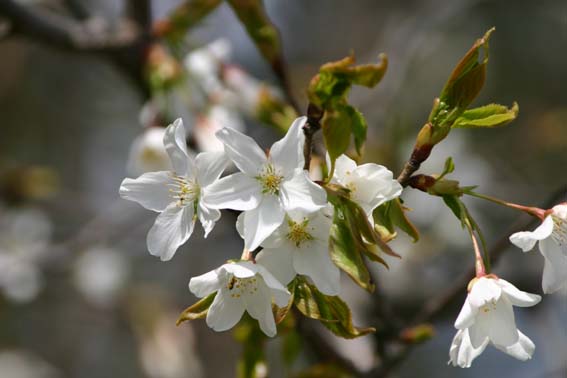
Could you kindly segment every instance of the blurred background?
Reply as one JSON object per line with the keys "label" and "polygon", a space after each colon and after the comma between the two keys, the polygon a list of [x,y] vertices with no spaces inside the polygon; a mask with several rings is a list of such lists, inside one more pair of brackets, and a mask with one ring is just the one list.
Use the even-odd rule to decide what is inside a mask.
{"label": "blurred background", "polygon": [[[174,326],[179,313],[197,299],[186,289],[190,277],[201,274],[240,254],[242,243],[234,228],[235,216],[226,212],[206,242],[199,227],[171,261],[164,264],[147,253],[146,234],[157,215],[118,197],[121,180],[164,165],[160,130],[150,129],[182,116],[190,133],[193,150],[215,149],[212,132],[223,124],[245,130],[267,148],[280,135],[277,128],[268,126],[250,109],[260,92],[281,101],[283,96],[277,80],[230,8],[223,3],[192,29],[182,47],[173,53],[180,63],[170,65],[158,47],[151,48],[150,62],[158,62],[149,90],[105,52],[75,51],[46,41],[40,34],[30,35],[3,13],[9,1],[0,0],[0,305],[0,378],[80,377],[85,378],[120,377],[176,378],[233,377],[241,348],[230,332],[214,333],[201,320]],[[452,176],[464,185],[479,185],[478,191],[521,204],[541,206],[567,182],[567,3],[563,1],[531,1],[433,0],[415,1],[265,0],[266,11],[281,33],[291,90],[303,110],[306,104],[305,88],[320,65],[355,52],[358,63],[375,62],[380,52],[387,53],[390,65],[383,81],[374,90],[355,88],[349,98],[365,115],[370,129],[364,160],[386,165],[397,175],[411,151],[415,136],[456,62],[483,33],[494,25],[487,82],[475,106],[495,102],[510,106],[516,100],[521,108],[518,119],[505,128],[490,130],[456,130],[436,149],[421,171],[425,173],[441,173],[445,159],[452,155],[457,169]],[[445,289],[473,264],[469,237],[440,199],[407,188],[402,195],[422,236],[416,245],[402,233],[391,245],[404,258],[387,260],[391,268],[374,267],[379,297],[369,295],[344,277],[342,297],[352,306],[358,325],[374,325],[376,301],[388,301],[397,317],[410,318],[423,302]],[[469,370],[446,366],[455,318],[466,293],[434,322],[436,337],[414,349],[390,376],[397,377],[567,377],[567,291],[546,296],[539,306],[516,311],[517,326],[538,346],[532,360],[524,364],[489,347]],[[118,28],[127,6],[118,0],[63,1],[51,0],[9,0],[15,4],[61,18],[82,19],[94,33],[108,26]],[[541,294],[542,256],[536,251],[526,254],[510,245],[493,271],[523,290]],[[506,235],[520,214],[474,199],[466,199],[490,246]],[[305,341],[291,367],[281,367],[282,338],[267,343],[270,377],[287,377],[313,363],[315,354]],[[328,339],[362,371],[377,363],[373,350],[379,341],[370,335],[350,342],[328,335]],[[165,18],[180,2],[162,0],[151,2],[152,19]],[[182,69],[185,85],[164,92],[155,82]]]}

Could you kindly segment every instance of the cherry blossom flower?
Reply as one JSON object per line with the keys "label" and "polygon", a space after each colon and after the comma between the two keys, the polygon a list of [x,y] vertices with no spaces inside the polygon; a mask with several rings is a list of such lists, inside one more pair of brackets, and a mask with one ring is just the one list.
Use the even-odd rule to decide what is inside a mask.
{"label": "cherry blossom flower", "polygon": [[197,119],[194,130],[194,136],[198,147],[203,151],[224,151],[224,145],[220,140],[216,138],[215,134],[224,127],[229,126],[235,130],[242,132],[245,129],[244,124],[240,116],[236,111],[229,107],[221,105],[212,105],[205,114],[200,115]]}
{"label": "cherry blossom flower", "polygon": [[510,241],[525,252],[531,251],[537,242],[539,242],[539,249],[545,260],[543,272],[542,285],[544,293],[548,294],[557,291],[567,283],[567,202],[553,207],[540,226],[533,231],[528,231],[518,232],[510,236]]}
{"label": "cherry blossom flower", "polygon": [[209,152],[201,153],[194,159],[189,156],[186,145],[183,123],[181,119],[177,119],[173,124],[167,127],[164,138],[164,144],[173,166],[173,171],[148,172],[135,179],[125,178],[119,190],[121,197],[138,203],[147,209],[160,213],[148,234],[147,241],[149,251],[153,256],[158,256],[164,261],[171,259],[179,246],[186,242],[192,234],[196,218],[200,220],[205,232],[205,237],[210,233],[220,216],[220,212],[207,206],[204,201],[207,195],[209,186],[218,179],[226,166],[227,160],[223,152]]}
{"label": "cherry blossom flower", "polygon": [[276,231],[261,244],[263,249],[256,258],[257,262],[267,268],[281,283],[288,284],[298,274],[308,276],[323,294],[334,296],[339,294],[340,286],[340,272],[337,266],[332,262],[329,252],[329,238],[332,221],[332,209],[324,208],[325,209],[309,214],[299,211],[288,213],[284,222]]}
{"label": "cherry blossom flower", "polygon": [[244,211],[243,225],[245,248],[249,250],[255,249],[283,223],[286,212],[301,210],[309,214],[326,206],[326,193],[321,187],[311,181],[303,168],[304,164],[303,147],[305,139],[302,128],[306,121],[306,117],[300,117],[294,121],[284,138],[273,144],[268,157],[253,139],[233,129],[225,128],[218,132],[217,137],[225,144],[225,152],[241,172],[225,177],[210,186],[210,194],[205,200],[208,207],[219,209],[227,208]]}
{"label": "cherry blossom flower", "polygon": [[[385,167],[377,164],[371,163],[364,164],[357,166],[356,162],[345,155],[340,155],[335,162],[335,170],[331,182],[344,186],[350,190],[351,199],[356,202],[370,217],[374,209],[384,203],[397,197],[401,194],[403,188],[393,177],[393,173]],[[331,163],[328,163],[329,168]]]}
{"label": "cherry blossom flower", "polygon": [[199,298],[205,297],[215,292],[217,293],[207,313],[206,322],[209,327],[216,331],[224,331],[233,327],[241,318],[246,310],[252,318],[258,320],[261,330],[270,337],[276,336],[276,325],[272,310],[272,300],[280,307],[286,306],[289,300],[290,294],[286,288],[262,265],[246,261],[240,261],[235,263],[227,263],[214,270],[191,279],[189,285],[190,291]]}
{"label": "cherry blossom flower", "polygon": [[505,280],[489,276],[482,277],[473,279],[469,285],[469,293],[455,323],[455,327],[458,331],[453,340],[450,350],[450,362],[453,366],[470,367],[473,360],[482,353],[488,344],[492,343],[495,347],[520,360],[526,360],[531,358],[535,347],[531,340],[516,328],[513,306],[524,307],[534,306],[541,300],[540,296],[521,291]]}

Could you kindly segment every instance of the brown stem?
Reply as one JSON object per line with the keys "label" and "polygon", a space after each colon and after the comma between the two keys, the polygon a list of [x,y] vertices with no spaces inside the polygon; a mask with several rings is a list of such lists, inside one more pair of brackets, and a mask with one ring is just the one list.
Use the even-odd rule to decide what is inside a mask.
{"label": "brown stem", "polygon": [[309,171],[313,145],[313,137],[316,132],[321,128],[320,121],[322,118],[324,113],[323,110],[314,105],[310,103],[308,106],[307,113],[308,120],[303,127],[303,131],[305,135],[304,154],[304,169]]}
{"label": "brown stem", "polygon": [[430,156],[433,145],[429,145],[425,144],[427,145],[415,146],[413,150],[409,160],[405,164],[400,174],[396,180],[404,187],[408,186],[411,177],[420,167],[423,162]]}

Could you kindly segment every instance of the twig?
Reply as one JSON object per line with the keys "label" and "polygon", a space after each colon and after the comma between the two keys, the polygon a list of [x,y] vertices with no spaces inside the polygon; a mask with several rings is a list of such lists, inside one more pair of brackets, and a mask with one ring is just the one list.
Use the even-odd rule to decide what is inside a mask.
{"label": "twig", "polygon": [[313,145],[313,137],[316,132],[321,128],[320,121],[323,116],[323,110],[312,104],[308,105],[307,115],[308,119],[303,128],[303,131],[305,135],[304,154],[304,169],[309,171]]}
{"label": "twig", "polygon": [[[468,271],[455,281],[453,285],[440,295],[431,299],[424,304],[421,309],[412,321],[407,324],[407,326],[415,325],[433,320],[440,314],[454,301],[464,296],[470,279],[475,276],[475,270],[472,266]],[[362,377],[373,378],[387,377],[406,357],[409,353],[417,344],[412,344],[402,343],[401,340],[394,340],[401,344],[397,351],[383,360],[381,364],[362,375]],[[509,246],[508,235],[518,231],[528,229],[534,225],[538,220],[532,217],[526,223],[524,214],[513,225],[507,233],[495,243],[490,252],[491,262],[494,264],[498,261]],[[544,208],[549,208],[564,198],[567,192],[567,187],[563,186],[550,195],[544,204]]]}

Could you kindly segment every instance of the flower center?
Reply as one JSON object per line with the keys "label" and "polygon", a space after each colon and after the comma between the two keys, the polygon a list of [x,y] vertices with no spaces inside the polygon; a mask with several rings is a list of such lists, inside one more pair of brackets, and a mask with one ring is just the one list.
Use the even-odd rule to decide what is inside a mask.
{"label": "flower center", "polygon": [[174,175],[172,179],[171,187],[169,190],[172,198],[176,200],[179,207],[182,207],[190,204],[199,199],[200,187],[196,182],[189,180],[183,177]]}
{"label": "flower center", "polygon": [[486,314],[493,310],[496,310],[496,302],[495,300],[491,300],[491,301],[487,303],[479,309],[482,311],[482,312]]}
{"label": "flower center", "polygon": [[283,180],[283,176],[280,175],[272,164],[268,164],[263,170],[261,174],[255,177],[261,183],[262,187],[262,193],[266,194],[277,195],[279,194],[280,185]]}
{"label": "flower center", "polygon": [[567,246],[567,220],[561,218],[554,215],[551,215],[554,225],[552,235],[552,239],[560,246]]}
{"label": "flower center", "polygon": [[298,247],[305,242],[310,241],[314,239],[312,235],[308,232],[307,228],[309,223],[309,221],[306,217],[302,222],[298,223],[291,220],[288,221],[289,231],[286,236],[291,241]]}
{"label": "flower center", "polygon": [[254,295],[258,290],[258,285],[257,278],[253,277],[247,278],[239,278],[232,276],[229,280],[226,286],[229,291],[232,298],[239,298],[243,295],[247,294],[250,295]]}

